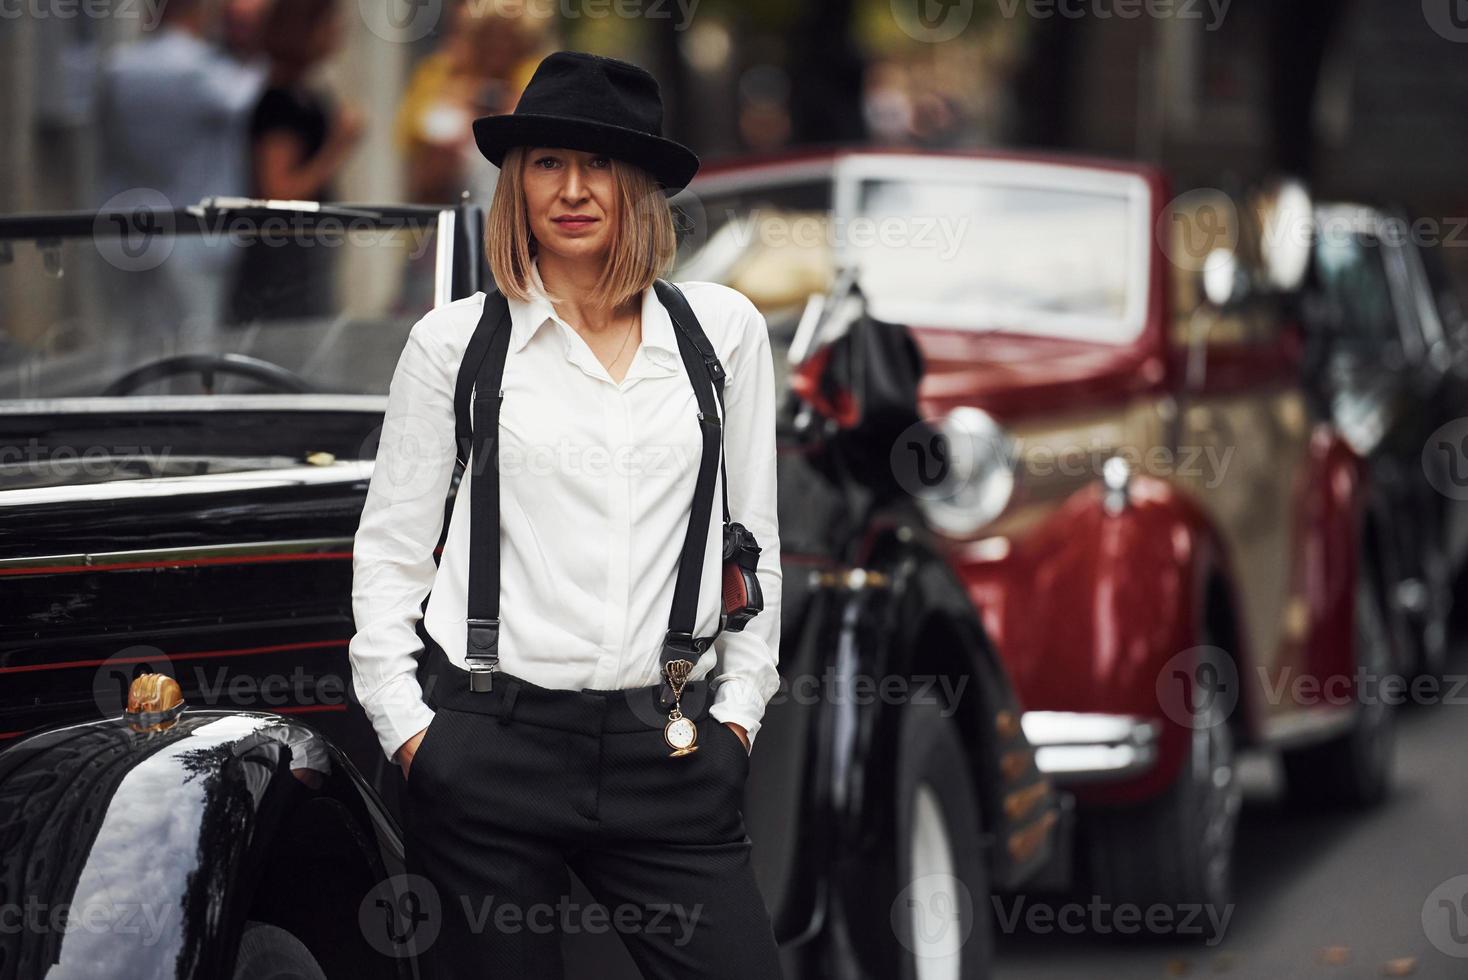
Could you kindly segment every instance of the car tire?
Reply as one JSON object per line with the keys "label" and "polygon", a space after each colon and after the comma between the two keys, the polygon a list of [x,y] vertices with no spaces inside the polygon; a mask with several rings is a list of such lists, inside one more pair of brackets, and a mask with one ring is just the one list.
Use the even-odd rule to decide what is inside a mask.
{"label": "car tire", "polygon": [[233,974],[234,980],[326,980],[326,975],[306,945],[289,931],[269,923],[257,921],[248,921],[243,932]]}
{"label": "car tire", "polygon": [[1215,699],[1189,730],[1189,744],[1176,779],[1162,796],[1139,806],[1098,809],[1087,814],[1081,825],[1091,882],[1099,897],[1113,904],[1131,903],[1144,908],[1162,904],[1183,912],[1204,906],[1215,914],[1198,919],[1200,931],[1195,935],[1177,935],[1164,938],[1214,940],[1205,923],[1218,922],[1233,898],[1236,832],[1242,803],[1232,726],[1220,702]]}
{"label": "car tire", "polygon": [[1358,718],[1350,731],[1321,744],[1281,752],[1288,801],[1301,807],[1367,807],[1383,801],[1390,793],[1395,752],[1395,710],[1383,693],[1382,679],[1391,672],[1392,658],[1389,639],[1366,563],[1358,562],[1353,631],[1357,666],[1371,681],[1358,708]]}
{"label": "car tire", "polygon": [[993,954],[989,885],[982,840],[982,815],[969,762],[970,755],[955,721],[935,703],[908,702],[902,713],[897,760],[896,865],[899,894],[891,912],[899,944],[902,980],[978,980],[990,976]]}

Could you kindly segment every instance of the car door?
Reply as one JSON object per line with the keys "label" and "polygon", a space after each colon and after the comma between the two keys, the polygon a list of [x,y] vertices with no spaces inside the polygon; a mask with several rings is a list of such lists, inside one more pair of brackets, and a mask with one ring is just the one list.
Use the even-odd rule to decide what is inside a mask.
{"label": "car door", "polygon": [[[1298,342],[1285,327],[1275,298],[1260,294],[1220,311],[1207,308],[1191,285],[1177,295],[1174,338],[1186,354],[1175,429],[1176,480],[1199,501],[1220,535],[1235,586],[1238,617],[1251,664],[1261,669],[1272,685],[1302,672],[1310,617],[1298,574],[1302,536],[1301,490],[1308,483],[1310,412],[1298,378]],[[1257,698],[1266,727],[1291,709],[1283,698]],[[1196,285],[1196,277],[1178,277]]]}

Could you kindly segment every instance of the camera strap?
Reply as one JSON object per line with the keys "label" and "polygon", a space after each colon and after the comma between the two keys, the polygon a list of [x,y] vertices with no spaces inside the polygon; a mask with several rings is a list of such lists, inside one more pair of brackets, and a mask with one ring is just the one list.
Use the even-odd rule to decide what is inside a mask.
{"label": "camera strap", "polygon": [[[470,546],[468,579],[466,660],[472,691],[491,691],[493,673],[498,667],[500,572],[500,503],[497,449],[504,369],[511,332],[511,319],[507,297],[496,288],[486,295],[481,318],[465,351],[455,386],[456,456],[466,470],[476,459],[490,462],[475,471],[470,490]],[[669,313],[685,367],[694,388],[703,447],[691,511],[679,565],[667,631],[660,656],[663,673],[661,700],[663,706],[676,703],[677,693],[669,679],[668,664],[687,660],[684,676],[724,628],[726,618],[721,605],[718,630],[704,638],[693,636],[717,470],[727,477],[722,450],[724,368],[680,288],[660,278],[654,284],[655,293]],[[730,522],[726,479],[723,494],[724,524]]]}

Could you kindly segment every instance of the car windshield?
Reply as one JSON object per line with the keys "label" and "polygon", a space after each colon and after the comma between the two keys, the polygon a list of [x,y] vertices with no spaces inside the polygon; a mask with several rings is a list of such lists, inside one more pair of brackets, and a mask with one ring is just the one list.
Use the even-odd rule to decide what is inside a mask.
{"label": "car windshield", "polygon": [[684,230],[677,261],[670,277],[675,281],[712,281],[733,287],[748,297],[767,319],[778,386],[785,387],[789,369],[788,352],[799,317],[811,295],[824,292],[833,281],[834,261],[829,232],[831,219],[832,187],[829,176],[741,186],[697,193],[686,192],[672,200],[678,222]]}
{"label": "car windshield", "polygon": [[874,314],[882,319],[914,325],[1034,334],[1121,345],[1136,339],[1144,323],[1149,243],[1145,185],[1125,176],[1093,186],[1045,186],[1029,180],[1006,180],[1002,173],[980,179],[961,176],[937,179],[859,178],[839,237],[846,259],[854,263]]}
{"label": "car windshield", "polygon": [[156,211],[6,219],[0,223],[0,400],[219,395],[384,395],[411,325],[435,304],[437,212],[427,208],[317,214],[288,211]]}
{"label": "car windshield", "polygon": [[1322,287],[1323,296],[1331,311],[1331,322],[1339,328],[1342,341],[1364,344],[1374,349],[1384,342],[1399,342],[1398,325],[1394,315],[1391,290],[1382,243],[1374,237],[1361,233],[1319,235],[1314,254],[1315,270]]}

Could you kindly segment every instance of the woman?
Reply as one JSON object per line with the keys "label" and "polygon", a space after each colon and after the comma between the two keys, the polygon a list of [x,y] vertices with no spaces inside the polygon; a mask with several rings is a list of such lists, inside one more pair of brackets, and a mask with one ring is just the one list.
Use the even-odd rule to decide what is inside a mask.
{"label": "woman", "polygon": [[[780,568],[775,501],[774,371],[765,320],[742,294],[716,283],[685,283],[681,289],[725,370],[721,419],[708,418],[683,357],[676,327],[651,284],[672,262],[676,244],[667,196],[688,184],[699,164],[691,150],[662,137],[659,87],[647,71],[614,59],[563,50],[540,63],[514,113],[475,120],[476,144],[502,170],[487,220],[486,253],[509,310],[500,334],[503,379],[475,389],[476,438],[494,437],[495,459],[472,458],[459,484],[440,563],[433,562],[455,459],[454,383],[488,300],[482,294],[442,306],[414,325],[392,381],[377,460],[354,548],[353,686],[388,756],[405,776],[406,866],[429,885],[419,900],[439,928],[423,954],[440,976],[561,977],[558,915],[569,895],[568,867],[586,884],[646,978],[769,978],[781,976],[771,923],[752,871],[741,805],[752,743],[778,681]],[[756,535],[765,608],[742,631],[722,633],[721,521],[696,521],[695,483],[704,513],[719,513],[699,477],[709,425],[722,429],[728,511]],[[696,663],[664,717],[662,656],[688,555],[694,558]],[[467,680],[487,653],[499,659],[486,690]],[[495,505],[471,503],[477,492],[495,498]]]}

